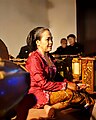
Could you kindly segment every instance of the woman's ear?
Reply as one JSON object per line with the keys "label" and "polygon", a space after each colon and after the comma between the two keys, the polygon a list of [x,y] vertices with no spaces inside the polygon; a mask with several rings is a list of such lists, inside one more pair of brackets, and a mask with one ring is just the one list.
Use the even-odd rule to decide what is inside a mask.
{"label": "woman's ear", "polygon": [[36,40],[37,47],[38,46],[40,45],[40,40]]}

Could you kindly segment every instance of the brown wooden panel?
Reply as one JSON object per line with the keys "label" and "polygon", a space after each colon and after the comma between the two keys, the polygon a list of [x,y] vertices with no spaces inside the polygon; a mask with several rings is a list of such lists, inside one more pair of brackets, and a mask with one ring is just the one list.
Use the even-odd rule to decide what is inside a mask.
{"label": "brown wooden panel", "polygon": [[94,83],[95,79],[94,72],[94,61],[95,63],[94,58],[83,58],[81,61],[82,75],[82,83],[90,85],[89,86],[87,89],[88,92],[93,93],[94,91]]}
{"label": "brown wooden panel", "polygon": [[96,54],[96,46],[95,48],[96,42],[96,7],[95,0],[76,0],[77,12],[77,40],[84,45],[85,51],[85,55],[89,56],[87,55],[94,53]]}

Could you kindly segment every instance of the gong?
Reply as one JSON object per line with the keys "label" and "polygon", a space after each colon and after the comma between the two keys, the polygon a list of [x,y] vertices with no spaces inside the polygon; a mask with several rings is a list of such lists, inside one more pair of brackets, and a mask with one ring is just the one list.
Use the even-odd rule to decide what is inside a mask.
{"label": "gong", "polygon": [[18,104],[23,98],[27,93],[29,89],[30,85],[30,77],[29,73],[25,71],[17,65],[12,62],[8,60],[0,60],[0,118],[4,116]]}

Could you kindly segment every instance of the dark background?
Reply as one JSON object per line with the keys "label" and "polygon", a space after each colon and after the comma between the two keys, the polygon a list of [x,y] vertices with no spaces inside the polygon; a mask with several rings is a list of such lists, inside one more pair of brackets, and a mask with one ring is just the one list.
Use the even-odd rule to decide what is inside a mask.
{"label": "dark background", "polygon": [[95,0],[76,0],[77,12],[77,36],[78,40],[77,41],[83,44],[85,49],[85,54],[87,55],[92,54],[96,54],[96,7]]}

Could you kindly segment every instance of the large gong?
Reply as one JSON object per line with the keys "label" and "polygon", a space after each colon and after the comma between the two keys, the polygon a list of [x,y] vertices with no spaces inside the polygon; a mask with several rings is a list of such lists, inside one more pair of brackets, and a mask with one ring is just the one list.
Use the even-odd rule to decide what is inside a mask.
{"label": "large gong", "polygon": [[14,108],[14,106],[16,106],[23,98],[27,93],[29,89],[30,85],[30,77],[29,73],[24,70],[17,65],[12,62],[8,60],[0,60],[0,120],[1,120],[1,117],[5,116],[8,112]]}

